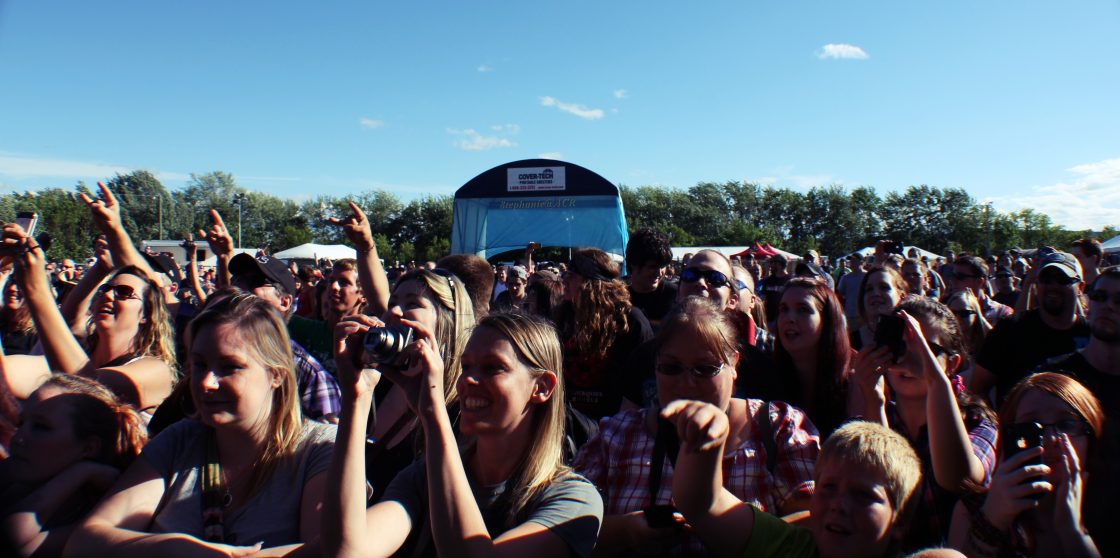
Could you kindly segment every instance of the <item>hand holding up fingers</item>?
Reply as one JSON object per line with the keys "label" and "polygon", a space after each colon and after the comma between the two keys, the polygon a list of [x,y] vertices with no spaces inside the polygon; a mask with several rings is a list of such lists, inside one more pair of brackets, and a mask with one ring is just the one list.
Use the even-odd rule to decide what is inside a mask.
{"label": "hand holding up fingers", "polygon": [[101,199],[94,199],[83,193],[78,194],[80,198],[90,210],[95,225],[103,234],[108,234],[121,227],[120,206],[110,189],[103,183],[99,181],[98,186],[101,193]]}
{"label": "hand holding up fingers", "polygon": [[1055,452],[1059,458],[1055,468],[1056,473],[1053,487],[1055,500],[1054,511],[1055,525],[1061,528],[1068,528],[1079,534],[1082,530],[1082,523],[1081,512],[1083,493],[1083,487],[1080,461],[1068,435],[1063,433],[1060,437],[1049,442],[1047,448],[1047,452]]}
{"label": "hand holding up fingers", "polygon": [[199,233],[200,238],[206,239],[212,252],[217,256],[223,256],[231,254],[233,249],[233,241],[221,216],[216,209],[211,209],[210,213],[213,220],[213,224],[208,231],[200,230]]}
{"label": "hand holding up fingers", "polygon": [[661,411],[660,416],[671,423],[676,427],[683,451],[704,452],[721,449],[727,439],[729,432],[729,422],[726,414],[719,408],[709,403],[687,400],[677,400],[670,403]]}
{"label": "hand holding up fingers", "polygon": [[341,226],[345,235],[355,246],[358,251],[368,251],[374,246],[374,242],[371,229],[370,223],[365,213],[353,201],[348,202],[352,214],[342,219],[332,217],[328,219],[331,224]]}

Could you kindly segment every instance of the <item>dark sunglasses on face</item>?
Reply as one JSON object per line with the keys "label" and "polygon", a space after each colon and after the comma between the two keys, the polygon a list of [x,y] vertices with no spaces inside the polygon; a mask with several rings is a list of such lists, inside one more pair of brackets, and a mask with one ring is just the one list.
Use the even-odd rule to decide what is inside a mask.
{"label": "dark sunglasses on face", "polygon": [[1095,289],[1086,293],[1090,301],[1104,303],[1111,299],[1112,304],[1120,304],[1120,292],[1109,293],[1109,292],[1102,289]]}
{"label": "dark sunglasses on face", "polygon": [[691,367],[686,367],[677,363],[663,363],[659,362],[657,365],[657,371],[662,374],[669,376],[678,376],[687,371],[691,372],[694,376],[702,378],[711,378],[720,374],[725,364],[721,362],[719,365],[698,365]]}
{"label": "dark sunglasses on face", "polygon": [[[1072,437],[1084,436],[1092,433],[1092,429],[1088,422],[1080,419],[1067,419],[1048,424],[1039,423],[1043,427],[1044,431],[1056,436],[1062,434]],[[1008,427],[1009,431],[1016,428],[1025,429],[1027,423],[1013,423]]]}
{"label": "dark sunglasses on face", "polygon": [[959,281],[963,281],[980,278],[980,275],[975,275],[963,273],[958,273],[953,273],[953,278]]}
{"label": "dark sunglasses on face", "polygon": [[107,292],[112,291],[115,300],[135,299],[139,299],[140,297],[132,286],[124,284],[120,284],[116,285],[104,285],[97,290],[97,295],[100,297],[104,296]]}
{"label": "dark sunglasses on face", "polygon": [[731,282],[727,276],[721,272],[713,269],[703,269],[696,267],[689,267],[682,270],[680,277],[681,281],[688,283],[693,283],[698,282],[702,277],[709,285],[716,286],[731,286]]}
{"label": "dark sunglasses on face", "polygon": [[1041,284],[1054,284],[1062,286],[1067,286],[1073,284],[1076,280],[1062,273],[1052,273],[1050,274],[1040,275],[1037,281]]}

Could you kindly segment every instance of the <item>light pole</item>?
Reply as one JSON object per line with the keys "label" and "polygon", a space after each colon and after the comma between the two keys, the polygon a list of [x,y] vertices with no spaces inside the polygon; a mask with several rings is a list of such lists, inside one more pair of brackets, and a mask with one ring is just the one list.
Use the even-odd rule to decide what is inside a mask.
{"label": "light pole", "polygon": [[243,204],[246,197],[245,193],[237,193],[234,200],[238,207],[238,249],[242,249],[242,216]]}
{"label": "light pole", "polygon": [[163,234],[162,207],[162,195],[153,196],[157,201],[158,231],[158,240],[162,240]]}

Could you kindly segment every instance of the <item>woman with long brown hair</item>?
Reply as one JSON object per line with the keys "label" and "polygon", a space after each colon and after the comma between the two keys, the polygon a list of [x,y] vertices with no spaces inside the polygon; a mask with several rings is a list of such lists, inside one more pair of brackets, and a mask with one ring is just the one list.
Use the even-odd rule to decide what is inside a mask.
{"label": "woman with long brown hair", "polygon": [[595,419],[614,414],[621,406],[623,394],[621,369],[635,347],[653,336],[649,322],[641,311],[632,305],[626,284],[621,280],[619,267],[603,250],[586,248],[574,252],[568,269],[563,273],[564,299],[557,313],[556,320],[564,348],[565,370],[569,400],[575,409]]}

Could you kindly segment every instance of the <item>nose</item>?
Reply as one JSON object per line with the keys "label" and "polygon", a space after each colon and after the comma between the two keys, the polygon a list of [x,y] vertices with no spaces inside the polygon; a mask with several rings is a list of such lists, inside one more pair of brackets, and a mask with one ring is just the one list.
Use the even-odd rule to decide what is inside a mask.
{"label": "nose", "polygon": [[219,383],[217,375],[211,370],[206,370],[203,374],[200,380],[200,385],[204,391],[216,391],[219,387]]}

